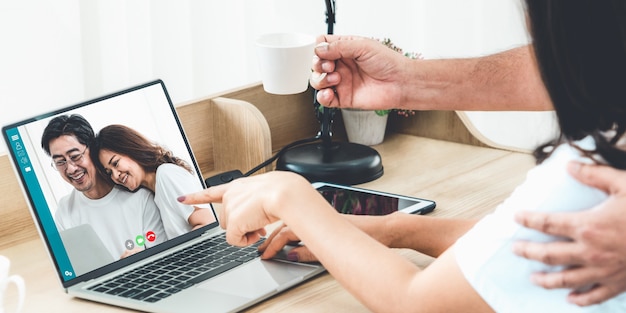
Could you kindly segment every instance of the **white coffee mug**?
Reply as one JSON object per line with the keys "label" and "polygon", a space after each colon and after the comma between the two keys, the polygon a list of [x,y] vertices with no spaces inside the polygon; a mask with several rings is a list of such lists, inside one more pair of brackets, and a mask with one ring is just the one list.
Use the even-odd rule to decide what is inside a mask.
{"label": "white coffee mug", "polygon": [[25,286],[24,281],[22,277],[18,275],[9,275],[10,261],[7,257],[0,255],[0,313],[5,313],[4,307],[5,293],[7,289],[11,284],[15,285],[17,292],[17,299],[10,299],[10,301],[16,302],[17,308],[16,313],[21,311],[25,296]]}
{"label": "white coffee mug", "polygon": [[257,53],[260,72],[264,90],[269,93],[282,95],[302,93],[307,90],[311,72],[312,58],[314,54],[315,40],[315,36],[299,33],[271,33],[259,36],[256,41]]}

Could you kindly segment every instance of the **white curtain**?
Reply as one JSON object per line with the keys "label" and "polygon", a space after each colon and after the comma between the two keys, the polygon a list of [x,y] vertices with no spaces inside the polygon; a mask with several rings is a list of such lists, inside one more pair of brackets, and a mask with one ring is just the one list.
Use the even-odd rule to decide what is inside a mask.
{"label": "white curtain", "polygon": [[[0,107],[0,124],[5,124],[157,78],[164,79],[174,103],[179,103],[256,82],[259,78],[253,41],[260,33],[294,31],[318,35],[326,32],[324,0],[240,0],[218,1],[196,0],[0,0]],[[405,50],[421,52],[427,58],[472,56],[498,51],[523,43],[526,39],[517,0],[337,0],[336,34],[353,34],[380,38],[388,37]],[[0,147],[0,154],[7,153],[4,141]]]}

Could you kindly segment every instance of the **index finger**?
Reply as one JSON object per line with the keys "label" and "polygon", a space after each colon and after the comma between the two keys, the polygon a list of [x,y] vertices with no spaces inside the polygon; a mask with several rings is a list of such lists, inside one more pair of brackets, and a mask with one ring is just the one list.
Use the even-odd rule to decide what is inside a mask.
{"label": "index finger", "polygon": [[177,200],[182,203],[191,205],[195,204],[216,203],[222,203],[222,198],[227,188],[228,183],[224,185],[221,185],[210,187],[201,191],[194,193],[181,196]]}
{"label": "index finger", "polygon": [[564,236],[569,238],[573,238],[577,228],[576,224],[576,220],[573,216],[576,214],[584,214],[582,213],[551,213],[535,212],[524,211],[516,213],[515,217],[515,221],[524,226],[550,235],[560,236]]}

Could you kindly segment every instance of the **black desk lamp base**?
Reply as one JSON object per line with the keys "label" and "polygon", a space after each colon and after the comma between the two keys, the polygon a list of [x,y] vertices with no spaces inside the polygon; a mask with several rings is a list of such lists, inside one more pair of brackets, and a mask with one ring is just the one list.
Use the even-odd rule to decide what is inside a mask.
{"label": "black desk lamp base", "polygon": [[383,168],[381,158],[377,151],[368,146],[345,142],[331,142],[330,144],[316,143],[308,144],[294,147],[286,151],[276,162],[276,169],[295,172],[303,176],[311,182],[324,182],[348,185],[354,185],[368,182],[377,179],[383,175]]}

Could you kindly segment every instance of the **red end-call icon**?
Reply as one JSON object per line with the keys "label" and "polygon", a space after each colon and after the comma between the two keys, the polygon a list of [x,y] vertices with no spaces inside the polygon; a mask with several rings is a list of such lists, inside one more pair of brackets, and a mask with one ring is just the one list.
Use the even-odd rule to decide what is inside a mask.
{"label": "red end-call icon", "polygon": [[152,231],[148,231],[146,234],[146,239],[150,242],[152,242],[156,240],[156,234]]}

